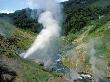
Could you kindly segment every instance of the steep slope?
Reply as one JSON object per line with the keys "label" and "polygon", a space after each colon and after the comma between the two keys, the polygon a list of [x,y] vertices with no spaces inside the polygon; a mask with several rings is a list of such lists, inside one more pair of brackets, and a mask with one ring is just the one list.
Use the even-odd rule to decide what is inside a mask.
{"label": "steep slope", "polygon": [[[52,82],[57,81],[57,79],[61,80],[65,78],[60,74],[55,73],[57,72],[53,72],[44,68],[42,64],[38,63],[34,63],[36,62],[30,60],[30,61],[22,59],[19,55],[27,50],[27,47],[28,49],[33,41],[34,41],[36,34],[35,34],[32,32],[24,30],[17,28],[11,24],[7,21],[5,19],[5,21],[1,19],[0,24],[0,29],[3,29],[1,30],[0,31],[0,81],[3,82],[9,82],[7,81],[12,82],[48,82],[46,81]],[[7,34],[8,30],[10,33]],[[65,79],[64,82],[66,81]]]}
{"label": "steep slope", "polygon": [[[97,66],[97,68],[104,71],[104,73],[109,73],[109,70],[106,69],[109,67],[110,60],[109,51],[109,40],[110,40],[108,36],[109,35],[110,13],[109,9],[110,7],[110,0],[79,0],[73,1],[75,0],[70,0],[68,1],[70,2],[64,3],[65,9],[64,7],[65,13],[65,17],[66,15],[64,26],[66,30],[65,33],[68,36],[64,36],[63,39],[64,44],[74,45],[68,50],[64,51],[62,60],[64,65],[74,69],[78,71],[79,72],[92,73],[91,68],[91,61],[90,63],[91,56],[90,52],[94,52],[91,54],[95,53],[95,57],[97,58],[97,65],[101,62],[99,66]],[[94,49],[95,51],[96,52],[91,51],[91,49]],[[94,46],[93,48],[90,47]],[[105,68],[100,68],[103,67]],[[106,74],[105,75],[106,77]]]}
{"label": "steep slope", "polygon": [[[109,68],[110,60],[110,48],[109,44],[110,38],[109,39],[110,31],[110,15],[108,14],[109,15],[105,15],[100,18],[96,20],[92,21],[80,31],[76,33],[71,33],[67,36],[65,37],[64,42],[66,42],[66,44],[70,44],[70,43],[75,46],[67,51],[64,51],[62,61],[65,66],[72,68],[79,72],[83,72],[87,73],[92,74],[93,70],[92,72],[91,66],[92,68],[91,58],[91,56],[92,58],[94,54],[96,59],[96,61],[94,59],[92,62],[96,62],[96,67],[100,70],[100,73],[104,72],[103,73],[104,77],[110,77],[110,73],[109,72],[110,70],[107,68]],[[94,51],[91,50],[94,49]]]}
{"label": "steep slope", "polygon": [[63,24],[64,30],[65,28],[64,34],[66,34],[66,35],[72,32],[74,32],[74,33],[81,30],[83,28],[91,22],[91,21],[99,19],[99,17],[108,13],[109,11],[110,4],[110,0],[105,0],[107,1],[103,0],[70,0],[67,2],[63,3],[64,5],[64,14],[65,18],[64,25]]}

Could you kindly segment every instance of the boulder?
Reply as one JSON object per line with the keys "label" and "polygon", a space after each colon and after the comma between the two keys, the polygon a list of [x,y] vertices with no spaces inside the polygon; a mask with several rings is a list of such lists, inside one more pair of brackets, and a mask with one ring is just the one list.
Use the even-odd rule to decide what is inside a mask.
{"label": "boulder", "polygon": [[7,65],[0,61],[0,82],[13,82],[17,75],[17,73],[11,68]]}

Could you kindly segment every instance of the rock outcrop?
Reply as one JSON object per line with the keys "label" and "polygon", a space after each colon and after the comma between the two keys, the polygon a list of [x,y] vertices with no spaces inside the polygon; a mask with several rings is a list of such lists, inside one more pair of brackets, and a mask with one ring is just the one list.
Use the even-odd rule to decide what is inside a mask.
{"label": "rock outcrop", "polygon": [[17,75],[17,73],[11,68],[7,65],[5,64],[1,61],[0,62],[0,82],[13,82]]}

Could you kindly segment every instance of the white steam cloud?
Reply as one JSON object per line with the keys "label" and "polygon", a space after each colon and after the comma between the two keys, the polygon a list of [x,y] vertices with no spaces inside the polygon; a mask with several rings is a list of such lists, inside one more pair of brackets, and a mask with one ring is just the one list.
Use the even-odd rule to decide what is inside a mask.
{"label": "white steam cloud", "polygon": [[42,13],[39,15],[38,22],[43,25],[43,29],[39,34],[34,42],[31,47],[27,50],[26,54],[24,54],[24,58],[32,59],[36,60],[40,60],[39,61],[44,63],[45,66],[50,66],[52,63],[52,59],[55,54],[57,54],[58,50],[58,39],[60,36],[61,29],[60,24],[59,26],[62,17],[61,15],[61,11],[60,4],[55,0],[30,0],[32,1],[28,0],[28,2],[32,2],[30,3],[32,7],[32,4],[35,8],[39,9]]}
{"label": "white steam cloud", "polygon": [[[88,49],[89,53],[88,51],[90,58],[89,63],[91,64],[91,68],[92,74],[93,77],[95,82],[99,82],[102,77],[103,79],[103,76],[104,70],[100,69],[103,68],[104,64],[103,66],[104,61],[102,64],[102,66],[99,70],[98,68],[100,67],[97,67],[97,64],[99,64],[99,58],[95,55],[98,55],[96,51],[95,46],[97,46],[97,41],[99,43],[100,42],[98,38],[90,40],[90,42],[88,44]],[[101,45],[101,44],[100,43],[100,45]],[[101,59],[101,61],[102,61],[102,60]]]}

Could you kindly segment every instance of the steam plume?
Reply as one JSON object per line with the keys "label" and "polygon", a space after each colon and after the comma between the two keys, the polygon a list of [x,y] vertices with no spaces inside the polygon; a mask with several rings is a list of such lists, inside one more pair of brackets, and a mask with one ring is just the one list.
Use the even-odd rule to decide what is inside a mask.
{"label": "steam plume", "polygon": [[[89,49],[88,47],[89,51],[89,54],[90,58],[89,63],[91,64],[91,68],[92,74],[94,78],[95,82],[99,82],[100,79],[103,78],[103,74],[104,70],[101,70],[101,69],[103,67],[103,63],[102,62],[102,67],[100,69],[100,71],[98,68],[100,67],[97,67],[97,63],[100,64],[98,62],[99,60],[97,56],[95,55],[98,55],[96,51],[95,47],[97,44],[97,42],[100,42],[97,38],[95,39],[90,40],[89,45],[88,43]],[[101,61],[102,61],[102,60],[101,59]]]}
{"label": "steam plume", "polygon": [[11,23],[12,21],[7,17],[4,17],[0,18],[0,33],[1,35],[9,38],[10,37],[11,37],[15,30],[15,28]]}
{"label": "steam plume", "polygon": [[44,65],[47,66],[51,65],[53,56],[57,53],[58,47],[58,39],[60,36],[61,29],[60,24],[59,26],[61,20],[60,20],[62,16],[60,15],[61,13],[60,6],[58,2],[55,1],[57,0],[31,0],[31,5],[32,3],[35,8],[37,7],[42,13],[39,15],[38,22],[43,25],[43,30],[40,32],[35,41],[32,45],[28,50],[24,56],[24,58],[32,59],[37,60],[41,61],[39,62],[44,62]]}

